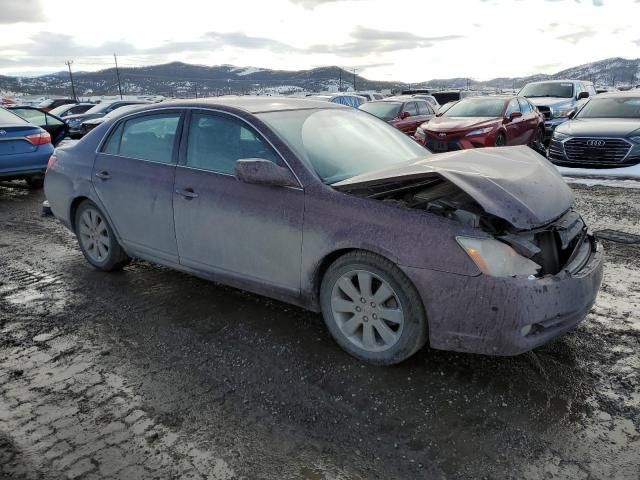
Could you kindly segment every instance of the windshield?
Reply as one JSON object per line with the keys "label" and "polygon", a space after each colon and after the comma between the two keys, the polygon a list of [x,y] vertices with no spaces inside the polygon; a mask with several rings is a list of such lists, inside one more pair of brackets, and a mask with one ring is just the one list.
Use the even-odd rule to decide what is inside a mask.
{"label": "windshield", "polygon": [[328,109],[307,109],[264,113],[256,115],[275,131],[303,161],[315,171],[324,183],[331,184],[351,177],[429,156],[430,152],[406,135],[388,124],[356,110]]}
{"label": "windshield", "polygon": [[441,115],[444,117],[500,117],[504,109],[506,101],[502,98],[467,98],[459,101],[451,106]]}
{"label": "windshield", "polygon": [[74,107],[74,105],[66,104],[67,105],[62,105],[57,107],[48,112],[54,115],[59,116],[63,114],[68,110],[69,110]]}
{"label": "windshield", "polygon": [[360,106],[360,110],[365,111],[375,116],[384,120],[391,120],[399,115],[402,103],[396,102],[373,102],[371,103],[366,103]]}
{"label": "windshield", "polygon": [[575,118],[623,118],[640,119],[640,96],[636,97],[612,98],[593,98],[583,107]]}
{"label": "windshield", "polygon": [[86,114],[101,113],[108,108],[111,104],[112,103],[100,103],[91,108],[85,112]]}
{"label": "windshield", "polygon": [[573,83],[551,82],[548,83],[535,83],[526,85],[520,92],[518,95],[531,98],[540,97],[548,97],[569,98],[573,97]]}

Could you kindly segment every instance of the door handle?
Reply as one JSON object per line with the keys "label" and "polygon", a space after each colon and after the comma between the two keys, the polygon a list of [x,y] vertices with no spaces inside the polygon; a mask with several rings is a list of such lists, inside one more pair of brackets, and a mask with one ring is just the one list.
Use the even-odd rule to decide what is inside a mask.
{"label": "door handle", "polygon": [[110,174],[106,171],[96,172],[95,175],[96,177],[101,179],[102,180],[107,180],[111,178]]}
{"label": "door handle", "polygon": [[185,189],[177,189],[176,188],[175,193],[180,195],[186,199],[189,200],[193,199],[198,197],[198,194],[194,192],[195,191],[191,188],[187,188]]}

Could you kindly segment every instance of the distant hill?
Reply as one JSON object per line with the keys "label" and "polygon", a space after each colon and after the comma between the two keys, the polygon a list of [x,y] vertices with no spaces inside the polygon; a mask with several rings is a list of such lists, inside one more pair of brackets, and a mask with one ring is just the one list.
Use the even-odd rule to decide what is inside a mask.
{"label": "distant hill", "polygon": [[[629,60],[621,58],[612,58],[579,66],[550,75],[539,74],[526,77],[496,78],[481,83],[465,78],[433,79],[418,83],[391,82],[370,80],[335,66],[296,71],[288,71],[251,67],[239,67],[231,65],[209,66],[188,64],[180,62],[133,68],[119,68],[124,94],[153,94],[169,96],[205,96],[226,93],[292,93],[297,90],[324,91],[342,86],[344,90],[353,87],[354,79],[357,90],[382,89],[400,90],[407,87],[458,88],[489,88],[504,89],[519,88],[527,82],[548,79],[584,79],[602,85],[630,86],[640,84],[640,59]],[[70,81],[66,70],[57,73],[36,77],[20,77],[0,76],[0,91],[33,94],[47,94],[68,95],[70,91]],[[96,95],[112,95],[118,93],[115,67],[94,72],[74,72],[74,80],[77,94],[81,96]]]}

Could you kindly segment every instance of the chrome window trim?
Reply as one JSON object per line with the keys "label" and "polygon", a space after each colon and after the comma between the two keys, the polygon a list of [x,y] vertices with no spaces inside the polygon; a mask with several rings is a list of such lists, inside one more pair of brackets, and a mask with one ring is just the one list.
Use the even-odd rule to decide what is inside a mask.
{"label": "chrome window trim", "polygon": [[[303,185],[295,171],[291,167],[279,150],[273,144],[255,125],[238,115],[234,113],[210,107],[184,107],[173,106],[169,107],[162,107],[126,114],[118,119],[118,121],[113,123],[103,137],[97,147],[95,153],[98,154],[105,154],[101,150],[106,140],[109,136],[116,125],[130,117],[169,110],[179,111],[184,110],[199,110],[212,112],[225,115],[229,115],[243,122],[259,135],[276,153],[294,176],[295,177],[300,189],[303,189]],[[224,173],[190,167],[176,163],[171,163],[171,165],[195,169],[211,173],[223,174]],[[136,159],[142,161],[147,161],[166,165],[166,163],[152,161],[144,159]],[[119,155],[107,154],[113,156],[125,158],[133,158]],[[251,115],[255,114],[247,111]],[[233,175],[225,174],[234,177]]]}

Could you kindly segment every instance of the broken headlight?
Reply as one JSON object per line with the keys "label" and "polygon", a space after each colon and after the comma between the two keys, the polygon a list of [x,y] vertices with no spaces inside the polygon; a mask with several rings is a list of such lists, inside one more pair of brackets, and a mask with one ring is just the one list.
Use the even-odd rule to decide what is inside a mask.
{"label": "broken headlight", "polygon": [[481,238],[458,236],[456,240],[483,273],[495,277],[505,277],[525,275],[535,275],[540,270],[541,266],[530,260],[520,255],[511,247],[499,241],[492,238],[481,239]]}

